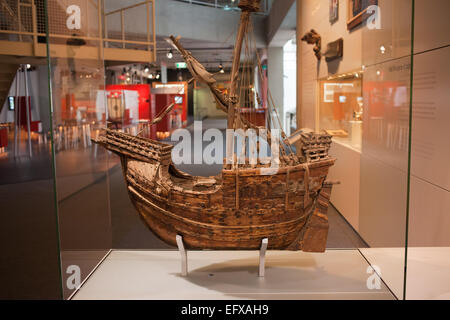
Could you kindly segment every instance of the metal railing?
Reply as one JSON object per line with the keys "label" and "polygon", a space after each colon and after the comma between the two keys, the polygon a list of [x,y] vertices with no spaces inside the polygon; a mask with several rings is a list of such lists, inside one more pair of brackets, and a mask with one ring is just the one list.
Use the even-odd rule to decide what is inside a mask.
{"label": "metal railing", "polygon": [[[196,5],[200,5],[212,7],[225,10],[240,10],[238,7],[239,0],[183,0],[173,0],[176,1],[183,2],[192,4]],[[266,15],[269,13],[270,7],[270,0],[261,0],[261,11],[255,14],[261,14]]]}
{"label": "metal railing", "polygon": [[8,0],[0,0],[0,32],[3,33],[13,34],[17,35],[20,41],[24,41],[24,36],[32,36],[37,33],[36,14],[34,1]]}
{"label": "metal railing", "polygon": [[[156,56],[155,7],[155,0],[145,0],[130,6],[118,9],[108,13],[104,13],[104,0],[47,0],[48,28],[49,35],[52,44],[60,44],[69,43],[69,39],[83,40],[88,45],[99,46],[98,41],[105,48],[137,49],[151,52]],[[44,1],[38,0],[0,0],[0,40],[42,43],[41,37],[46,37],[45,14]],[[126,25],[135,22],[137,18],[136,13],[140,14],[137,19],[145,19],[147,28],[140,30],[138,35],[132,30],[127,30]],[[119,24],[111,25],[107,21],[114,21],[115,16],[119,16]],[[79,19],[74,28],[70,25],[74,21],[70,19]]]}
{"label": "metal railing", "polygon": [[[109,12],[104,14],[105,38],[105,44],[107,47],[119,43],[124,49],[127,45],[135,45],[135,48],[141,46],[148,46],[148,50],[151,50],[151,45],[156,53],[156,48],[155,17],[154,0],[148,0],[150,1],[145,1]],[[143,17],[142,12],[145,16],[146,26],[145,30],[138,30],[143,32],[136,32],[135,28],[127,28],[127,17],[133,21],[141,21]],[[114,32],[108,28],[108,21],[112,21],[120,20],[120,37],[114,37]]]}

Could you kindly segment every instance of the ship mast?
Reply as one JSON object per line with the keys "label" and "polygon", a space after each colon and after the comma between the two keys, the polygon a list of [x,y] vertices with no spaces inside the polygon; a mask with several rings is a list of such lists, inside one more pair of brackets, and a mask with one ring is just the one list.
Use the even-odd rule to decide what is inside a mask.
{"label": "ship mast", "polygon": [[[236,121],[240,122],[240,117],[236,117],[236,110],[239,103],[239,98],[236,94],[239,74],[240,62],[243,40],[248,30],[251,13],[259,11],[260,0],[241,0],[238,6],[241,10],[240,22],[235,44],[234,55],[231,74],[231,81],[229,98],[230,102],[228,108],[227,129],[236,129]],[[228,165],[234,161],[234,137],[227,135],[226,156]]]}

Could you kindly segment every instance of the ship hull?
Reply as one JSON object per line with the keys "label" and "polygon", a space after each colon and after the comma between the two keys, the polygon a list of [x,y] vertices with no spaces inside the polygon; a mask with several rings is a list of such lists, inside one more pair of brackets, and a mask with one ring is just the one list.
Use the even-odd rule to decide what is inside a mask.
{"label": "ship hull", "polygon": [[329,160],[314,164],[309,168],[307,193],[305,190],[305,167],[300,165],[282,169],[275,175],[262,175],[258,169],[242,170],[238,171],[224,170],[220,176],[211,179],[217,180],[215,184],[197,191],[191,186],[192,178],[186,175],[185,187],[178,176],[174,181],[171,166],[161,166],[157,163],[153,164],[123,157],[122,164],[130,198],[142,219],[147,225],[162,241],[176,246],[176,235],[181,235],[186,249],[204,249],[227,250],[233,249],[246,250],[259,249],[262,239],[269,238],[269,249],[302,250],[312,252],[323,252],[326,247],[328,228],[327,210],[332,186],[325,182],[329,167],[333,164],[335,160]]}
{"label": "ship hull", "polygon": [[281,166],[275,170],[269,170],[261,165],[245,166],[222,170],[220,175],[213,177],[195,177],[179,171],[172,163],[171,152],[173,146],[152,140],[138,137],[108,129],[93,140],[120,156],[123,173],[130,198],[140,216],[147,225],[160,239],[172,245],[176,245],[176,235],[182,236],[186,249],[245,250],[259,249],[262,239],[267,238],[269,249],[296,250],[311,252],[325,252],[328,230],[327,212],[333,183],[326,181],[329,169],[336,160],[329,157],[310,162]]}

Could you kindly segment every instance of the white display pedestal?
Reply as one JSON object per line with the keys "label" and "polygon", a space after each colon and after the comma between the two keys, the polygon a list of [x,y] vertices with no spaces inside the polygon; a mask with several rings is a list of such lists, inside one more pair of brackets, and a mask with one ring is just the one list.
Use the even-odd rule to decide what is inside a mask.
{"label": "white display pedestal", "polygon": [[331,250],[324,253],[312,253],[270,250],[265,257],[265,277],[258,277],[258,251],[189,251],[189,277],[180,276],[180,253],[176,250],[137,250],[129,251],[113,250],[73,297],[73,299],[186,299],[190,300],[203,299],[209,300],[214,299],[224,300],[233,299],[361,299],[394,299],[383,283],[380,289],[375,290],[367,288],[367,280],[370,275],[367,271],[369,266],[367,262],[358,250]]}

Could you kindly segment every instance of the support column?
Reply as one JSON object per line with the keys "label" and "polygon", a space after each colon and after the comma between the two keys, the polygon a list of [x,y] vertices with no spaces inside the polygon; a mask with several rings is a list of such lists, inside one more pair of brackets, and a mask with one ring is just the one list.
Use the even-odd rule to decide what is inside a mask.
{"label": "support column", "polygon": [[[284,88],[283,84],[284,80],[283,73],[283,47],[268,47],[268,85],[276,108],[280,117],[280,121],[284,126],[284,108],[283,104],[284,96]],[[268,97],[269,101],[267,102],[271,103],[270,96]],[[275,124],[278,126],[278,123]]]}
{"label": "support column", "polygon": [[296,32],[297,54],[297,96],[296,119],[297,125],[297,129],[303,128],[302,117],[302,71],[301,73],[302,64],[301,37],[302,39],[301,18],[301,8],[302,0],[297,0],[296,7],[297,12],[296,17]]}

